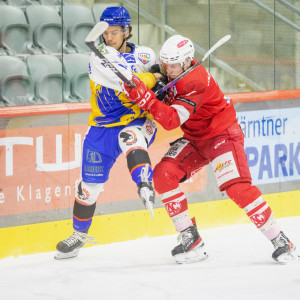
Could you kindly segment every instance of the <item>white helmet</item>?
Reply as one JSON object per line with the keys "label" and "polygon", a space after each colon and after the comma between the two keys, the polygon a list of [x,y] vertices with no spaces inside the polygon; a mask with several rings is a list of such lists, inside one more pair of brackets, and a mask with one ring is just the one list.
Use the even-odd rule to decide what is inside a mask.
{"label": "white helmet", "polygon": [[194,48],[193,44],[191,40],[180,35],[175,35],[166,40],[166,41],[163,45],[160,51],[160,62],[168,64],[181,63],[182,68],[187,58],[190,58],[192,61],[194,57]]}

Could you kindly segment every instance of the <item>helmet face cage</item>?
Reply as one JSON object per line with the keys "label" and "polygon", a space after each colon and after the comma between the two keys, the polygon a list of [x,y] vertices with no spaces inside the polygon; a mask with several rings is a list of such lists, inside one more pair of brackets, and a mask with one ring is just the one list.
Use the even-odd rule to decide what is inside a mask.
{"label": "helmet face cage", "polygon": [[180,35],[177,35],[170,37],[163,45],[160,51],[160,60],[162,64],[171,64],[180,63],[183,69],[184,64],[189,57],[190,61],[194,59],[194,48],[193,44],[190,39],[184,37]]}

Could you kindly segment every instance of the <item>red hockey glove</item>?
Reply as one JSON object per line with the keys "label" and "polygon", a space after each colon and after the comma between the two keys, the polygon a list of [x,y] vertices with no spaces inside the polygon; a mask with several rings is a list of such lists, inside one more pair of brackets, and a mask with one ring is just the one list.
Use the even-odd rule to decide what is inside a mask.
{"label": "red hockey glove", "polygon": [[136,84],[136,88],[132,88],[128,87],[125,83],[125,89],[128,93],[129,94],[128,98],[130,101],[135,103],[139,105],[143,110],[147,110],[149,111],[151,107],[157,100],[155,94],[149,89],[147,87],[144,82],[143,82],[134,76],[133,75],[132,81]]}

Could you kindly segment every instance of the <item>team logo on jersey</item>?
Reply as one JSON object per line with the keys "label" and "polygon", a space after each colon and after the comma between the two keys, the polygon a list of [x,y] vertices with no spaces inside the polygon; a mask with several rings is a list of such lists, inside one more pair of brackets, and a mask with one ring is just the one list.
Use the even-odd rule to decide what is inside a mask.
{"label": "team logo on jersey", "polygon": [[138,58],[143,64],[147,64],[150,60],[150,54],[146,53],[140,53],[138,54]]}

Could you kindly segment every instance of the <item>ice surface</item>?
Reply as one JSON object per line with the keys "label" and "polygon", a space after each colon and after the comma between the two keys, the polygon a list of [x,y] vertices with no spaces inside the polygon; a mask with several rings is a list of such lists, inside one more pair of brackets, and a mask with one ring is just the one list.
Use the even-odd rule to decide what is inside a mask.
{"label": "ice surface", "polygon": [[[0,260],[0,300],[25,300],[108,299],[129,300],[192,299],[206,300],[221,299],[242,300],[249,299],[253,300],[300,299],[300,262],[286,265],[280,265],[274,262],[271,257],[273,246],[251,223],[242,225],[204,230],[200,232],[206,244],[207,250],[210,256],[207,261],[184,265],[175,264],[170,252],[176,243],[176,235],[152,238],[144,238],[138,240],[86,248],[82,249],[78,257],[71,259],[58,261],[53,259],[54,252],[4,259]],[[300,217],[279,219],[279,223],[286,234],[300,248]]]}

